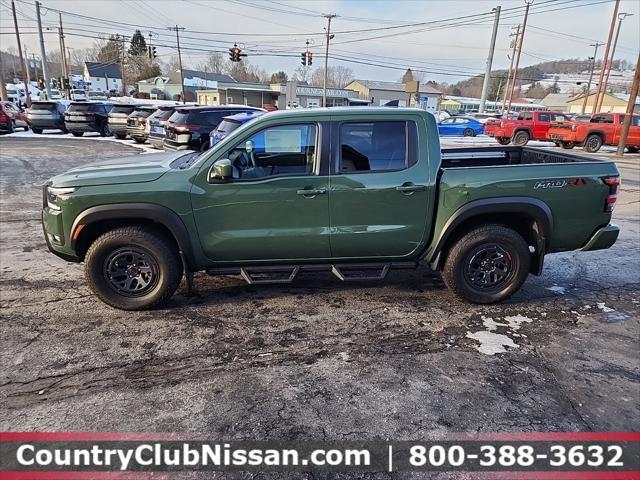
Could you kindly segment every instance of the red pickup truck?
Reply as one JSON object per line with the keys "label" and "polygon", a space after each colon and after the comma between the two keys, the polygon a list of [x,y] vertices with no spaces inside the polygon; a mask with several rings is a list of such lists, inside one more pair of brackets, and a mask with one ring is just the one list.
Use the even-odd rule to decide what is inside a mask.
{"label": "red pickup truck", "polygon": [[[597,152],[603,145],[618,145],[625,116],[623,113],[599,113],[592,116],[589,122],[553,122],[547,134],[548,139],[560,144],[561,148],[570,149],[577,145],[582,146],[585,151],[591,153]],[[640,148],[640,115],[632,115],[632,122],[628,134],[626,145],[629,153],[637,153]]]}
{"label": "red pickup truck", "polygon": [[516,146],[524,146],[531,140],[538,140],[547,141],[547,132],[551,122],[559,122],[568,121],[568,118],[563,114],[559,112],[541,111],[528,111],[526,112],[521,112],[515,120],[499,119],[489,119],[485,125],[485,134],[495,138],[500,145],[507,145],[512,142]]}

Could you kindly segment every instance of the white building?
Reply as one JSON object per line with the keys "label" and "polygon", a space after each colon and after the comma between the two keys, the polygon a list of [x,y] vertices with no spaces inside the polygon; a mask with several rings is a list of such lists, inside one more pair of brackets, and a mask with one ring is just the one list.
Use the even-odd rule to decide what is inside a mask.
{"label": "white building", "polygon": [[122,91],[122,76],[120,66],[116,64],[107,63],[109,64],[93,62],[85,62],[83,78],[85,82],[90,82],[91,90],[107,92],[113,90],[117,92]]}

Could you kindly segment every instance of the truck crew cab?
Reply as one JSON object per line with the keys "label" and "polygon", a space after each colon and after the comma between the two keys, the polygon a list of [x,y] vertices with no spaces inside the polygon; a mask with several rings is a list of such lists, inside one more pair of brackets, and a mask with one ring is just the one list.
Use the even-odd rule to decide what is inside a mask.
{"label": "truck crew cab", "polygon": [[524,146],[531,140],[538,140],[547,141],[547,132],[551,122],[561,122],[568,121],[567,117],[563,114],[559,112],[541,111],[529,111],[527,112],[521,112],[516,119],[512,120],[506,119],[488,119],[485,125],[485,134],[495,138],[499,144],[504,145],[511,143],[518,146]]}
{"label": "truck crew cab", "polygon": [[206,152],[178,152],[132,157],[78,167],[52,178],[43,188],[43,227],[49,250],[68,261],[84,262],[87,282],[104,302],[121,309],[144,309],[164,304],[174,292],[185,274],[203,270],[210,274],[241,274],[249,284],[292,282],[300,271],[328,270],[342,280],[382,280],[391,269],[414,268],[423,262],[441,271],[446,285],[460,297],[476,303],[499,302],[517,291],[530,273],[541,274],[545,255],[556,251],[608,249],[617,239],[619,228],[610,222],[620,178],[615,163],[561,153],[512,146],[441,151],[435,117],[419,109],[364,108],[332,108],[271,112],[243,125]]}
{"label": "truck crew cab", "polygon": [[[582,146],[586,152],[595,153],[604,145],[619,145],[625,114],[619,113],[600,113],[592,116],[589,122],[570,122],[552,123],[547,135],[549,140],[559,143],[562,148],[571,149],[575,146]],[[640,115],[633,115],[627,138],[626,146],[629,153],[637,153],[640,148]]]}

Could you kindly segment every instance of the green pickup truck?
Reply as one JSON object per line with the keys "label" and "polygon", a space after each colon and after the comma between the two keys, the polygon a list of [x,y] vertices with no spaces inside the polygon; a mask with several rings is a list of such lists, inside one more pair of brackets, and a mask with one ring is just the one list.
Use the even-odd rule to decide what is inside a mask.
{"label": "green pickup truck", "polygon": [[441,150],[436,122],[432,114],[416,109],[372,108],[335,108],[272,112],[242,126],[209,151],[143,155],[82,166],[52,178],[43,189],[43,227],[49,250],[68,261],[84,262],[87,282],[105,303],[120,309],[143,309],[159,306],[169,300],[185,275],[189,289],[194,272],[203,270],[212,275],[238,274],[251,284],[292,282],[301,271],[329,271],[343,281],[382,280],[391,269],[415,268],[422,262],[441,272],[445,283],[456,295],[475,303],[491,303],[505,299],[519,289],[529,274],[540,275],[546,253],[609,248],[616,241],[620,228],[609,223],[619,187],[619,173],[614,163],[560,152],[522,147],[497,147]]}

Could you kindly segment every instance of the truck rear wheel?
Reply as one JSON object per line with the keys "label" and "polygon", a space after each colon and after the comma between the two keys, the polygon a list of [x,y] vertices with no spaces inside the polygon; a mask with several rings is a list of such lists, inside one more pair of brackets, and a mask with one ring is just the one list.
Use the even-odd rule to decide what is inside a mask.
{"label": "truck rear wheel", "polygon": [[510,142],[511,144],[511,139],[506,137],[497,137],[496,139],[499,144],[502,145],[508,145]]}
{"label": "truck rear wheel", "polygon": [[524,131],[519,131],[514,134],[513,139],[513,144],[519,146],[524,146],[529,142],[530,138],[530,136],[528,132]]}
{"label": "truck rear wheel", "polygon": [[123,227],[106,232],[92,243],[85,257],[85,274],[89,285],[95,294],[104,302],[113,307],[124,310],[141,310],[161,306],[170,298],[178,287],[182,276],[182,264],[174,244],[161,234],[150,229],[139,227]]}
{"label": "truck rear wheel", "polygon": [[487,304],[501,301],[509,297],[521,287],[529,274],[531,258],[527,243],[517,232],[505,226],[499,225],[488,225],[474,229],[457,240],[448,253],[442,273],[444,282],[457,296],[474,303]]}
{"label": "truck rear wheel", "polygon": [[596,153],[601,147],[603,143],[601,135],[595,134],[590,134],[586,139],[583,146],[584,151],[591,153]]}

